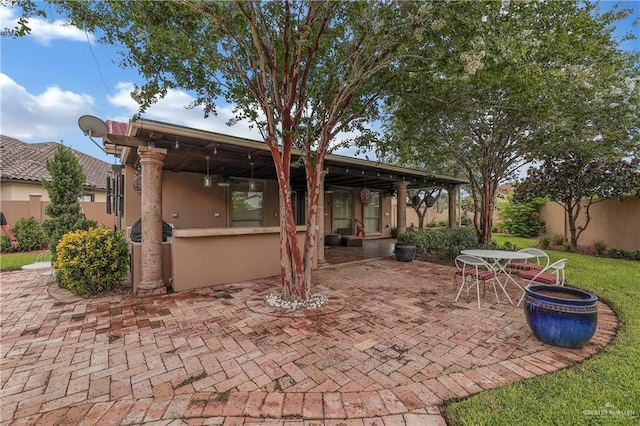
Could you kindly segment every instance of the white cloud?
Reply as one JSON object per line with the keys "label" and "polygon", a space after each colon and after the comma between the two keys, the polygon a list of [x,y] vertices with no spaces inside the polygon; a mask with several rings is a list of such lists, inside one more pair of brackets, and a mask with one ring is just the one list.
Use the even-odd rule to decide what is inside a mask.
{"label": "white cloud", "polygon": [[[198,107],[189,109],[185,108],[194,101],[193,97],[186,92],[177,90],[170,90],[165,97],[147,109],[142,117],[150,119],[188,127],[258,140],[262,140],[261,136],[257,130],[252,129],[249,122],[243,121],[231,126],[227,126],[226,122],[233,117],[233,109],[225,104],[217,109],[218,114],[205,119],[203,107]],[[134,83],[118,83],[115,95],[108,97],[109,103],[114,106],[128,110],[130,114],[129,118],[138,112],[138,105],[130,95],[134,88]],[[109,117],[108,119],[117,119]]]}
{"label": "white cloud", "polygon": [[93,109],[94,100],[90,95],[63,90],[56,86],[50,86],[43,92],[39,94],[32,94],[4,73],[0,73],[0,108],[2,112],[1,133],[18,139],[47,141],[58,140],[56,137],[72,130],[77,132],[77,120],[79,116],[85,114]]}
{"label": "white cloud", "polygon": [[[30,36],[38,43],[42,45],[49,46],[53,40],[63,40],[85,42],[88,40],[93,43],[94,39],[94,35],[74,26],[67,24],[66,20],[56,19],[51,19],[47,20],[40,18],[31,18],[28,22],[28,26],[31,30]],[[0,28],[14,28],[17,24],[18,16],[15,9],[4,6],[0,6]]]}

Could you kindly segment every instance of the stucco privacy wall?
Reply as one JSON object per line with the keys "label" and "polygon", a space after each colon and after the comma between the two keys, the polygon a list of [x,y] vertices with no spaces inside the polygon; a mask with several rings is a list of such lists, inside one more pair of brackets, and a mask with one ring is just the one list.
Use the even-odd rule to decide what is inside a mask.
{"label": "stucco privacy wall", "polygon": [[[604,241],[607,247],[626,250],[640,250],[640,197],[634,196],[623,197],[623,201],[613,200],[606,200],[592,205],[590,209],[591,220],[586,229],[579,238],[578,243],[582,245],[591,246],[597,241]],[[568,223],[564,209],[556,203],[552,202],[544,205],[541,211],[541,218],[545,221],[547,234],[561,234],[568,238],[570,234]],[[584,207],[578,225],[584,225]]]}
{"label": "stucco privacy wall", "polygon": [[[49,195],[47,190],[41,185],[28,183],[3,182],[0,188],[0,199],[4,202],[5,200],[18,201],[28,201],[32,195],[40,195],[43,201],[49,201]],[[84,188],[83,194],[94,196],[94,202],[106,202],[106,192],[102,191],[96,191]]]}
{"label": "stucco privacy wall", "polygon": [[[33,217],[40,223],[49,217],[44,212],[46,207],[50,201],[43,201],[39,195],[31,197],[30,201],[2,201],[0,207],[7,218],[9,224],[13,226],[19,219]],[[112,228],[116,222],[116,216],[112,215],[106,213],[106,202],[80,202],[81,206],[87,218],[96,221],[100,224]]]}
{"label": "stucco privacy wall", "polygon": [[[427,227],[430,222],[435,220],[436,223],[439,223],[443,221],[448,221],[448,208],[447,206],[440,212],[434,207],[429,208],[423,224],[425,228]],[[417,215],[415,211],[412,207],[407,207],[407,227],[411,227],[412,223],[417,228],[419,225],[419,220]]]}

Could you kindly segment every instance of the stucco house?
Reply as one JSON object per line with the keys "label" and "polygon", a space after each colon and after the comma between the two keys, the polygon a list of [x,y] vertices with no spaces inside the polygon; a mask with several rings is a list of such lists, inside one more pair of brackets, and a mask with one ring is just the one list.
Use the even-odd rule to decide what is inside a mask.
{"label": "stucco house", "polygon": [[[33,217],[40,221],[45,219],[44,209],[49,201],[48,191],[42,186],[42,180],[50,180],[51,176],[46,167],[46,163],[55,153],[61,144],[56,142],[26,143],[8,136],[0,135],[0,200],[2,204],[2,210],[12,223],[23,217]],[[107,178],[112,168],[111,164],[72,149],[87,178],[83,186],[84,192],[81,199],[83,208],[88,216],[101,223],[113,224],[113,220],[105,214],[105,204],[107,196]]]}
{"label": "stucco house", "polygon": [[[267,145],[262,142],[135,117],[124,128],[109,124],[110,132],[103,139],[107,152],[117,152],[123,165],[124,185],[124,204],[123,227],[130,228],[140,219],[142,237],[140,242],[132,242],[132,268],[134,289],[141,295],[166,291],[168,285],[175,291],[278,275],[280,266],[278,190],[273,162]],[[392,217],[398,217],[397,225],[400,230],[406,227],[406,205],[404,201],[407,188],[437,185],[449,189],[449,206],[455,206],[456,187],[467,182],[463,179],[433,175],[423,171],[330,154],[325,163],[324,191],[321,195],[319,217],[324,218],[318,226],[317,263],[324,263],[324,236],[345,229],[354,229],[355,218],[364,224],[366,239],[391,238]],[[304,237],[306,184],[304,170],[302,167],[291,170],[295,216],[301,241]],[[162,229],[167,223],[173,228],[172,235],[163,242]],[[449,208],[450,222],[455,224],[456,208]],[[395,193],[399,202],[392,212],[392,198]]]}

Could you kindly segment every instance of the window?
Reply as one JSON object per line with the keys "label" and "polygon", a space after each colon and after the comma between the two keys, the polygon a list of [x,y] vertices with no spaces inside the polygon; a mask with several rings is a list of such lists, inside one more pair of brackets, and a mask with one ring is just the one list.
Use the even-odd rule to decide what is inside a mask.
{"label": "window", "polygon": [[263,184],[260,182],[255,182],[255,191],[249,191],[249,186],[248,182],[240,182],[231,185],[231,198],[232,202],[231,211],[231,227],[259,227],[263,226]]}
{"label": "window", "polygon": [[80,201],[83,202],[94,202],[95,200],[95,195],[93,194],[83,194]]}
{"label": "window", "polygon": [[381,196],[380,192],[376,191],[371,191],[371,200],[369,204],[364,207],[364,221],[365,233],[372,233],[381,232]]}
{"label": "window", "polygon": [[348,228],[353,230],[353,199],[351,191],[343,190],[334,190],[333,195],[333,207],[332,211],[333,221],[333,232],[340,228]]}
{"label": "window", "polygon": [[306,218],[308,214],[308,198],[307,194],[303,191],[294,191],[291,193],[292,201],[292,206],[296,225],[304,225]]}

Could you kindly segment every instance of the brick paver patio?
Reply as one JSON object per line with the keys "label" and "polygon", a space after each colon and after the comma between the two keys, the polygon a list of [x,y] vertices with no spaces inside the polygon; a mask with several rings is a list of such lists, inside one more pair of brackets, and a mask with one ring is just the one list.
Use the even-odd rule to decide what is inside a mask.
{"label": "brick paver patio", "polygon": [[[1,274],[1,420],[3,425],[131,424],[326,425],[444,425],[438,406],[444,401],[557,370],[592,356],[612,340],[617,322],[610,308],[600,302],[598,331],[587,347],[576,351],[544,345],[531,335],[521,308],[496,303],[492,289],[488,289],[479,311],[473,294],[455,303],[451,267],[422,262],[402,263],[389,258],[319,269],[313,275],[314,290],[330,296],[330,304],[317,312],[280,315],[261,301],[264,295],[279,288],[278,278],[232,284],[150,298],[118,297],[85,300],[53,285],[42,285],[36,273],[22,271]],[[512,287],[512,298],[518,301],[519,293]]]}

